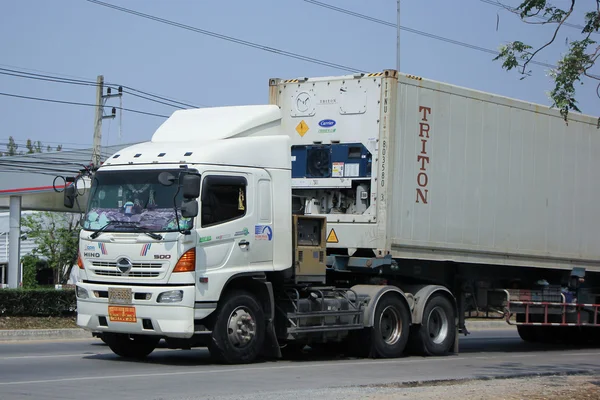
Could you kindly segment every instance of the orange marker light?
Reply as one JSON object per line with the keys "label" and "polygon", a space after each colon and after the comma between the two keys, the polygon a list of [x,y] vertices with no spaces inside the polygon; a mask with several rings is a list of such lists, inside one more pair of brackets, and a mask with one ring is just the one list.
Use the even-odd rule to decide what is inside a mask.
{"label": "orange marker light", "polygon": [[191,272],[195,270],[195,266],[196,256],[195,248],[191,248],[191,249],[187,251],[181,256],[176,265],[173,272]]}

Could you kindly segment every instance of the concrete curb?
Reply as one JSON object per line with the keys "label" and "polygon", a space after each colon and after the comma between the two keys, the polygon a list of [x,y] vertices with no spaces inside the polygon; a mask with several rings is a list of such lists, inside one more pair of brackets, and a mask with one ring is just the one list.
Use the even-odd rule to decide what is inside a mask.
{"label": "concrete curb", "polygon": [[0,330],[0,342],[36,340],[50,340],[73,339],[93,339],[91,332],[77,328],[72,329],[36,329],[14,330]]}
{"label": "concrete curb", "polygon": [[[15,330],[0,330],[0,342],[20,341],[43,340],[56,340],[79,339],[93,339],[92,333],[78,328],[73,329],[37,329]],[[470,332],[486,330],[509,329],[516,329],[515,327],[507,324],[504,320],[482,321],[476,320],[472,321],[466,320],[466,327]]]}

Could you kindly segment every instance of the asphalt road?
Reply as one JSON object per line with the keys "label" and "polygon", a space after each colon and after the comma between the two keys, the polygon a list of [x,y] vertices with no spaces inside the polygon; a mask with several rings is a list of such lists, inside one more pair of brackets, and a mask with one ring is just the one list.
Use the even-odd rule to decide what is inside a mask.
{"label": "asphalt road", "polygon": [[586,372],[600,373],[600,348],[554,345],[534,345],[523,343],[514,330],[477,331],[461,339],[460,355],[426,358],[413,356],[390,360],[356,359],[310,355],[294,361],[270,361],[240,366],[213,365],[205,349],[186,351],[180,350],[158,349],[144,362],[125,361],[117,357],[99,340],[84,340],[6,343],[0,345],[0,399],[111,399],[235,399],[306,398],[320,389],[419,381],[472,378],[489,378],[520,375]]}

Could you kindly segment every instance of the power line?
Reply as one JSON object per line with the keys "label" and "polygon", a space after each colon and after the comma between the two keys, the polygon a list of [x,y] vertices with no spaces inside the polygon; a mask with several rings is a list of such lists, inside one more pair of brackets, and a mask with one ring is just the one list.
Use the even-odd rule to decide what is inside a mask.
{"label": "power line", "polygon": [[[516,12],[515,8],[513,7],[509,7],[504,5],[498,1],[486,0],[480,0],[481,2],[492,5],[500,7],[508,10],[512,12]],[[574,28],[583,30],[585,26],[564,22],[562,25]],[[541,20],[548,21],[550,19],[539,15],[535,15],[531,17],[533,17]],[[597,32],[593,32],[597,34],[599,33]]]}
{"label": "power line", "polygon": [[[41,101],[54,103],[74,105],[83,106],[98,107],[94,104],[77,102],[51,99],[34,97],[0,92],[0,96],[5,96],[18,98],[25,99]],[[165,118],[169,118],[168,116],[131,109],[119,107],[113,107],[113,108],[140,114]],[[109,106],[101,106],[104,107],[111,107]]]}
{"label": "power line", "polygon": [[[197,106],[178,101],[170,99],[154,94],[142,91],[125,85],[119,85],[121,86],[125,89],[127,89],[150,96],[156,97],[156,98],[174,103],[174,104],[178,104],[182,105],[186,107],[195,108],[200,108]],[[130,92],[125,92],[138,97],[144,98],[146,98],[141,96]],[[203,107],[207,107],[209,106],[203,104],[199,104],[199,106]],[[113,85],[114,87],[114,84],[106,84],[109,85]],[[159,101],[153,100],[157,103]]]}
{"label": "power line", "polygon": [[[459,41],[421,31],[414,29],[401,26],[399,29],[412,33],[448,43],[495,55],[501,54],[497,51]],[[380,24],[395,28],[397,28],[396,24],[372,17],[346,9],[334,6],[315,0],[304,0],[305,2],[335,11]],[[558,68],[554,65],[533,60],[529,63],[549,68]]]}
{"label": "power line", "polygon": [[[96,82],[62,78],[54,76],[37,74],[3,68],[0,68],[0,74],[17,77],[65,84],[89,86],[97,87],[98,85]],[[136,97],[139,97],[153,102],[162,104],[176,108],[182,109],[182,107],[176,104],[180,104],[192,108],[197,108],[196,106],[172,100],[160,96],[145,92],[139,90],[125,85],[105,84],[105,86],[109,86],[116,90],[120,86],[124,88],[142,93],[164,100],[168,101],[175,104],[168,103],[162,101],[139,95],[135,93],[124,91],[124,92]]]}
{"label": "power line", "polygon": [[[89,146],[89,144],[73,142],[67,142],[65,143],[61,142],[44,140],[45,145],[46,143],[51,144],[63,144],[81,146]],[[17,143],[17,144],[24,143],[28,140],[26,139],[15,139],[13,136],[13,141]],[[6,141],[6,142],[10,140],[10,138],[4,137],[0,137],[0,141]],[[33,142],[38,142],[38,141],[42,142],[41,140],[33,139],[30,140]]]}
{"label": "power line", "polygon": [[[60,73],[52,72],[45,71],[17,66],[5,64],[0,64],[1,67],[6,67],[21,70],[20,73],[39,76],[44,76],[52,78],[69,80],[79,82],[86,82],[94,85],[98,84],[90,79],[77,76],[69,75]],[[153,93],[143,92],[131,87],[122,85],[108,84],[117,87],[119,86],[126,87],[130,90],[137,91],[144,94],[164,100],[166,100],[186,106],[194,108],[198,107],[191,105],[181,102],[174,98],[167,98],[167,96]],[[22,72],[24,71],[32,71],[45,74],[50,74],[55,76],[35,74],[28,72]],[[60,76],[68,77],[73,79],[60,78]]]}
{"label": "power line", "polygon": [[257,49],[288,57],[341,70],[352,72],[367,72],[362,70],[339,64],[330,62],[323,60],[271,47],[248,41],[225,35],[187,25],[133,10],[96,0],[86,0],[86,1],[122,12],[130,14],[186,30],[224,40],[234,43]]}

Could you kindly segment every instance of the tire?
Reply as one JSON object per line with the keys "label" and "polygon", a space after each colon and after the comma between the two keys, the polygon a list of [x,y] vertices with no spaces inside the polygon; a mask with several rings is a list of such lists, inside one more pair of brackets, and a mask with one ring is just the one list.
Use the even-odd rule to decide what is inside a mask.
{"label": "tire", "polygon": [[536,326],[521,325],[517,325],[517,331],[521,339],[526,342],[534,343],[538,342],[538,339],[536,330]]}
{"label": "tire", "polygon": [[211,339],[208,346],[211,356],[219,362],[227,364],[241,364],[253,362],[257,357],[262,348],[265,338],[265,320],[264,313],[260,304],[254,296],[248,292],[235,290],[229,293],[218,307],[212,329]]}
{"label": "tire", "polygon": [[155,350],[160,340],[160,337],[140,335],[116,334],[112,333],[103,333],[103,340],[110,348],[114,353],[123,358],[144,359]]}
{"label": "tire", "polygon": [[436,294],[431,297],[428,301],[423,312],[422,322],[420,326],[415,326],[411,334],[410,349],[423,356],[440,356],[447,355],[451,350],[456,338],[455,313],[453,305],[444,295]]}
{"label": "tire", "polygon": [[359,357],[384,358],[396,358],[402,356],[408,341],[410,325],[410,318],[408,309],[403,300],[396,295],[392,295],[388,294],[380,299],[374,311],[374,323],[372,328],[364,329],[360,331],[353,331],[349,339],[352,344],[351,355]]}

